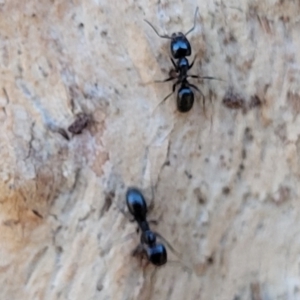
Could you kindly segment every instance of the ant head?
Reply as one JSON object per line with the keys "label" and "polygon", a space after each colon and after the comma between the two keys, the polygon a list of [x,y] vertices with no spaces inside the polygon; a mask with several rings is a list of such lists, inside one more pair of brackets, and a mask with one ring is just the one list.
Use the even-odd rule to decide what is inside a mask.
{"label": "ant head", "polygon": [[150,230],[147,230],[143,232],[141,236],[141,243],[144,244],[148,244],[146,245],[151,246],[155,244],[156,242],[156,234]]}
{"label": "ant head", "polygon": [[148,259],[152,264],[156,266],[160,266],[164,265],[167,261],[167,252],[165,246],[162,244],[159,243],[147,248],[146,251]]}
{"label": "ant head", "polygon": [[182,57],[190,56],[191,54],[191,46],[188,40],[185,35],[181,32],[176,32],[178,33],[174,33],[171,35],[171,39],[170,48],[172,57],[175,59],[184,58]]}
{"label": "ant head", "polygon": [[147,205],[143,195],[138,189],[134,188],[128,188],[127,192],[126,193],[126,201],[129,212],[133,215],[136,220],[142,221],[146,219],[147,209]]}
{"label": "ant head", "polygon": [[177,107],[180,112],[188,112],[192,108],[194,101],[194,94],[191,88],[189,87],[188,82],[184,81],[183,81],[181,86],[179,90],[178,89],[177,102]]}

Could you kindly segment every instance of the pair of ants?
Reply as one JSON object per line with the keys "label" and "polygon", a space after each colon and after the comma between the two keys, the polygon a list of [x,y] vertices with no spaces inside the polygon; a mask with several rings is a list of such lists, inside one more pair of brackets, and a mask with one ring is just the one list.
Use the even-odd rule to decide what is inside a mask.
{"label": "pair of ants", "polygon": [[187,38],[187,35],[195,29],[196,25],[196,18],[198,11],[198,6],[195,12],[194,19],[194,23],[192,28],[185,33],[180,32],[174,33],[173,32],[171,36],[167,35],[161,35],[149,21],[145,20],[145,21],[154,31],[160,38],[169,39],[171,40],[170,45],[171,61],[175,69],[175,76],[174,74],[164,80],[156,81],[154,82],[165,82],[177,79],[173,85],[172,92],[163,99],[160,104],[167,100],[175,91],[177,85],[181,85],[180,86],[177,93],[177,109],[181,112],[188,112],[192,108],[194,101],[194,94],[192,88],[201,94],[204,100],[205,98],[202,92],[194,85],[189,82],[188,78],[212,79],[221,80],[214,77],[208,76],[188,75],[188,71],[193,67],[196,57],[196,55],[190,65],[187,57],[191,55],[192,52],[190,43]]}
{"label": "pair of ants", "polygon": [[[188,72],[193,66],[196,58],[196,55],[191,64],[190,64],[187,58],[192,52],[190,43],[186,36],[194,30],[196,26],[196,18],[198,11],[198,6],[194,16],[194,22],[193,27],[184,34],[181,32],[173,33],[171,36],[167,35],[161,35],[149,21],[145,20],[159,37],[171,40],[170,46],[171,56],[171,61],[175,69],[175,75],[161,81],[155,81],[158,82],[165,82],[177,79],[173,85],[171,93],[164,98],[160,104],[167,100],[176,90],[176,86],[180,85],[177,94],[177,109],[181,112],[188,112],[192,108],[194,101],[194,94],[192,88],[201,94],[204,100],[204,94],[194,85],[189,82],[187,78],[214,79],[218,79],[213,77],[207,76],[190,75]],[[157,236],[162,238],[159,234],[152,231],[146,218],[148,209],[143,195],[137,188],[128,188],[126,195],[126,203],[129,211],[138,225],[141,232],[140,243],[137,248],[133,251],[133,255],[140,253],[144,254],[149,262],[156,266],[163,266],[167,261],[167,252],[164,244],[156,242]]]}

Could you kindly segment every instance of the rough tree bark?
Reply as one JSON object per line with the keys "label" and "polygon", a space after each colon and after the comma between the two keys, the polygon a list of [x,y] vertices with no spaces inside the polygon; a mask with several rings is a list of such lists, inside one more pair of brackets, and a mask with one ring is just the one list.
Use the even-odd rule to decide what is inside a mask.
{"label": "rough tree bark", "polygon": [[[300,1],[283,0],[181,1],[32,1],[0,0],[0,63],[1,67],[0,116],[2,122],[0,155],[1,169],[0,233],[1,257],[0,266],[0,299],[230,299],[300,299],[299,257],[300,247],[299,157],[300,147],[300,74]],[[156,84],[152,81],[167,77],[172,66],[169,57],[168,40],[160,39],[142,19],[150,20],[162,33],[188,30],[191,26],[196,5],[200,8],[196,29],[189,36],[197,60],[191,73],[218,77],[225,81],[193,81],[206,97],[205,109],[198,93],[193,109],[184,115],[176,111],[175,95],[161,105],[157,105],[170,91],[172,83]],[[154,207],[148,217],[159,222],[154,229],[167,239],[180,255],[168,251],[170,263],[161,268],[145,265],[130,253],[140,241],[135,227],[122,212],[126,187],[133,185],[140,187]],[[80,134],[72,135],[67,129],[81,112],[90,116],[89,124]]]}

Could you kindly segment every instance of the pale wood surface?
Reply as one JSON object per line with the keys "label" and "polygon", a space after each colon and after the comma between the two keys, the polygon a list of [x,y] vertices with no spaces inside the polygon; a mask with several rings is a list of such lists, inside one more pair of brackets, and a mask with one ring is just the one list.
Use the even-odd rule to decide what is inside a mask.
{"label": "pale wood surface", "polygon": [[[0,299],[100,299],[241,300],[300,299],[299,263],[300,259],[300,160],[300,117],[300,1],[244,0],[220,1],[75,1],[34,1],[0,0],[0,117],[2,124],[0,135],[0,189]],[[206,96],[205,112],[199,94],[191,112],[182,115],[176,111],[175,96],[157,108],[158,103],[171,91],[172,83],[154,84],[153,80],[166,78],[172,66],[169,57],[168,40],[160,39],[142,19],[150,20],[162,34],[188,30],[192,25],[196,5],[200,8],[196,29],[189,36],[197,61],[191,73],[219,77],[226,81],[194,82]],[[180,259],[169,251],[170,264],[158,269],[144,265],[130,254],[140,240],[134,226],[120,210],[124,208],[124,193],[129,184],[140,187],[154,207],[148,218],[159,221],[155,229],[165,237],[180,254]],[[94,121],[83,133],[66,139],[59,133],[73,123],[76,113],[90,113]],[[229,102],[236,99],[240,108],[231,109],[223,105],[224,96]]]}

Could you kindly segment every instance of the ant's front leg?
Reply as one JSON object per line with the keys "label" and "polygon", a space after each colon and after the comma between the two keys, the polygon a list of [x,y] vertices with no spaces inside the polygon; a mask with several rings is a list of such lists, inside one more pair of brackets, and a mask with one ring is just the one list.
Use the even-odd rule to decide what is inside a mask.
{"label": "ant's front leg", "polygon": [[200,91],[202,90],[200,90],[194,85],[189,83],[188,85],[193,88],[201,94],[203,98],[205,98],[204,94]]}
{"label": "ant's front leg", "polygon": [[178,68],[175,62],[172,58],[170,58],[172,63],[174,67],[176,72],[178,72]]}
{"label": "ant's front leg", "polygon": [[[196,59],[197,55],[196,54],[192,62],[188,68],[188,70],[192,68]],[[190,77],[195,76],[193,75],[189,75],[191,76],[187,76]]]}

